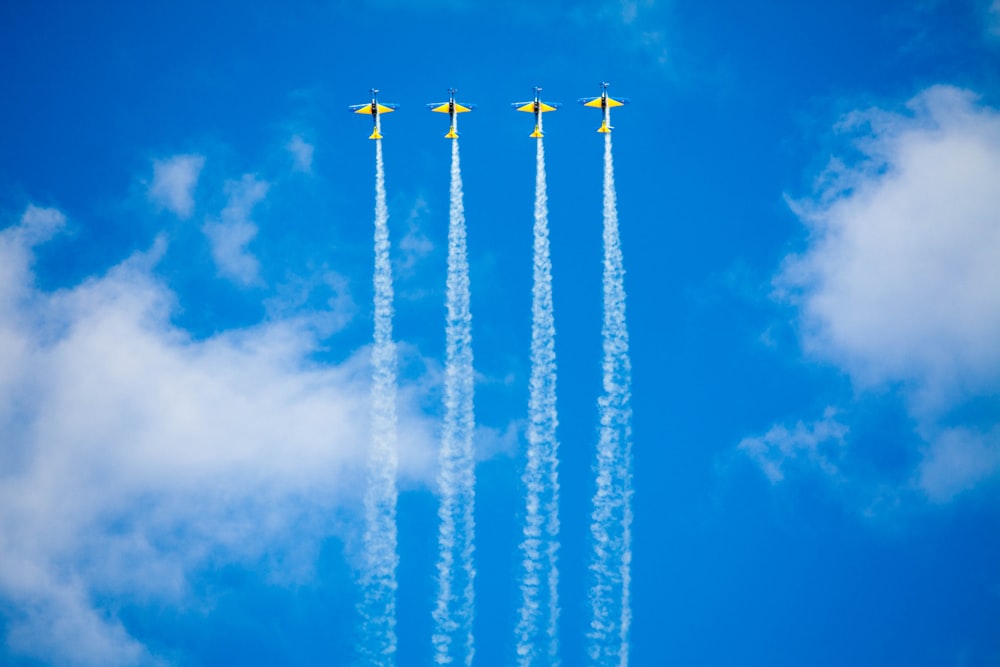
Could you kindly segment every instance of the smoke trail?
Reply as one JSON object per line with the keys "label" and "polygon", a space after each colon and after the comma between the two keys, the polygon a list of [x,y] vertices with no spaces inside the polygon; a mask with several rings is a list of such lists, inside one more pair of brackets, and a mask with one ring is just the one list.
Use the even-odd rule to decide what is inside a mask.
{"label": "smoke trail", "polygon": [[439,525],[438,598],[433,614],[436,626],[433,638],[436,663],[442,665],[456,663],[471,667],[474,653],[473,619],[474,611],[474,505],[475,460],[473,450],[474,415],[473,358],[471,344],[471,325],[469,271],[458,141],[452,141],[447,290],[445,397],[445,415],[440,461],[439,485],[440,489]]}
{"label": "smoke trail", "polygon": [[604,264],[603,377],[604,395],[599,399],[600,429],[596,467],[597,487],[593,500],[591,531],[594,551],[590,567],[593,579],[590,595],[593,616],[589,633],[589,655],[593,665],[605,667],[626,667],[629,659],[629,633],[631,621],[630,587],[632,497],[630,387],[631,377],[625,309],[624,270],[619,236],[610,133],[606,134],[604,157]]}
{"label": "smoke trail", "polygon": [[396,569],[398,563],[396,513],[397,498],[396,475],[398,467],[396,445],[396,350],[392,338],[393,290],[389,252],[388,217],[381,141],[376,141],[376,176],[374,302],[374,340],[372,349],[373,379],[372,391],[371,444],[368,473],[368,485],[364,501],[366,525],[363,540],[365,561],[362,576],[364,598],[360,605],[364,626],[364,665],[390,667],[395,664],[396,642]]}
{"label": "smoke trail", "polygon": [[557,450],[556,373],[551,268],[549,252],[547,201],[543,142],[539,138],[537,145],[536,195],[535,202],[531,366],[527,463],[522,479],[526,488],[526,516],[521,545],[523,573],[521,583],[522,600],[516,631],[518,664],[522,667],[541,665],[559,666],[558,621],[559,617],[557,560],[559,545]]}

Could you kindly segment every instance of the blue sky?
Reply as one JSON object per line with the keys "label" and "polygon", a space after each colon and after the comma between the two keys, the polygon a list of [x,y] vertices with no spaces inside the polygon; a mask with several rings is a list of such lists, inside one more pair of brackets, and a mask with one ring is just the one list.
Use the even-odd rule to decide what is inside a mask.
{"label": "blue sky", "polygon": [[368,120],[346,113],[374,86],[401,110],[382,119],[400,360],[399,665],[430,665],[437,512],[435,478],[441,409],[450,149],[445,118],[423,108],[456,86],[461,100],[479,105],[460,125],[471,280],[477,423],[476,664],[512,665],[523,491],[520,479],[528,394],[534,153],[530,118],[509,109],[537,85],[564,109],[545,118],[560,423],[562,659],[584,665],[589,517],[601,376],[601,155],[598,113],[574,104],[604,81],[633,104],[615,112],[614,150],[633,368],[634,503],[632,664],[640,665],[997,665],[1000,659],[1000,236],[1000,4],[986,0],[752,4],[646,0],[486,4],[462,0],[269,3],[68,3],[15,1],[0,8],[0,637],[0,663],[14,665],[351,664],[359,643],[357,575],[370,374],[374,153]]}

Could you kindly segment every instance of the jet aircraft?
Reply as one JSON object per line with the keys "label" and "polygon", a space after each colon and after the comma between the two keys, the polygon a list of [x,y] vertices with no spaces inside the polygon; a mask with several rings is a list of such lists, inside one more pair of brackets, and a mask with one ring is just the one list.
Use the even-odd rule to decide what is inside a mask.
{"label": "jet aircraft", "polygon": [[609,96],[607,90],[609,84],[605,82],[601,84],[601,94],[599,97],[581,98],[577,101],[585,106],[599,108],[602,110],[603,117],[601,125],[597,131],[601,133],[609,133],[613,128],[610,124],[610,108],[624,105],[630,103],[627,98],[614,99]]}
{"label": "jet aircraft", "polygon": [[541,114],[545,112],[554,111],[562,106],[558,103],[547,104],[540,101],[539,94],[542,88],[536,86],[534,89],[535,96],[533,101],[529,102],[515,102],[512,105],[515,110],[526,112],[533,113],[535,117],[535,127],[533,133],[529,136],[535,138],[540,138],[544,136],[541,130],[542,122]]}
{"label": "jet aircraft", "polygon": [[372,133],[368,139],[379,140],[383,138],[380,129],[380,120],[381,114],[392,112],[398,108],[398,104],[384,103],[378,103],[376,97],[379,89],[371,88],[370,92],[372,99],[370,103],[348,106],[353,113],[362,114],[368,114],[372,115],[374,128]]}
{"label": "jet aircraft", "polygon": [[455,101],[455,94],[458,90],[450,87],[449,92],[450,97],[448,102],[426,104],[427,108],[435,112],[448,113],[450,117],[450,129],[444,138],[457,139],[459,136],[456,130],[457,123],[456,114],[471,111],[476,108],[476,104],[463,104]]}

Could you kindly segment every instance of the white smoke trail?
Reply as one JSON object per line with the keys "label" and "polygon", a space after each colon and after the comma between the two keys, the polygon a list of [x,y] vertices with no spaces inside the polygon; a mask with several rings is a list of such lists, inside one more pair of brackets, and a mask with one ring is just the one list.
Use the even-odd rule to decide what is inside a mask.
{"label": "white smoke trail", "polygon": [[[527,463],[522,479],[526,488],[526,516],[521,545],[523,573],[521,583],[522,600],[516,630],[518,666],[525,667],[543,665],[555,667],[559,665],[558,623],[559,617],[557,556],[559,547],[558,486],[558,446],[557,439],[555,335],[553,309],[544,154],[543,142],[540,138],[537,142],[536,196],[535,201],[531,366]],[[544,614],[544,628],[540,618]]]}
{"label": "white smoke trail", "polygon": [[436,663],[442,665],[456,663],[471,667],[474,653],[473,617],[474,613],[474,539],[475,461],[473,449],[474,417],[473,354],[472,356],[469,270],[458,141],[452,141],[447,289],[445,413],[440,462],[439,484],[440,490],[439,525],[438,598],[433,614],[436,626],[433,638]]}
{"label": "white smoke trail", "polygon": [[630,402],[631,367],[628,352],[628,335],[625,314],[624,268],[619,236],[610,133],[606,134],[604,157],[604,246],[603,395],[599,400],[600,428],[596,468],[597,487],[593,500],[591,529],[594,552],[590,567],[593,579],[590,595],[593,616],[589,633],[589,658],[593,665],[604,667],[626,667],[629,659],[629,635],[631,620],[630,588],[632,497],[631,407]]}
{"label": "white smoke trail", "polygon": [[376,141],[376,174],[374,304],[374,338],[372,350],[373,380],[372,388],[371,439],[367,488],[365,498],[364,566],[362,574],[364,597],[360,605],[364,626],[363,665],[390,667],[395,665],[396,642],[396,569],[398,564],[396,515],[397,497],[396,477],[398,464],[396,446],[396,423],[397,365],[395,344],[392,339],[393,289],[389,252],[388,217],[381,141]]}

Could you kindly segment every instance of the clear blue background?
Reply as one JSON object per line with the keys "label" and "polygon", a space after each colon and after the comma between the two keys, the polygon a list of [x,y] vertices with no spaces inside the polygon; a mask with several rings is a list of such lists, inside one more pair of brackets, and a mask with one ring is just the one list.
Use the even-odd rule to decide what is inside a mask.
{"label": "clear blue background", "polygon": [[[445,118],[424,110],[451,86],[478,110],[461,117],[461,148],[470,251],[478,423],[500,429],[526,415],[534,147],[530,118],[509,108],[538,85],[564,109],[545,118],[561,422],[563,662],[584,664],[589,511],[600,377],[602,144],[597,113],[574,104],[605,81],[633,103],[614,114],[614,149],[634,372],[635,511],[633,665],[1000,665],[1000,509],[996,479],[944,504],[909,493],[894,509],[866,514],[859,487],[905,483],[917,463],[920,443],[901,397],[891,389],[859,397],[844,370],[808,359],[798,344],[795,309],[771,298],[771,279],[788,253],[803,249],[808,234],[783,198],[804,196],[832,154],[847,150],[831,130],[844,113],[873,106],[893,108],[934,83],[970,88],[992,107],[1000,101],[1000,49],[985,2],[598,2],[253,2],[89,3],[12,1],[0,8],[0,215],[7,226],[31,203],[59,208],[71,219],[70,229],[38,251],[39,288],[51,290],[77,285],[168,233],[171,248],[154,269],[178,295],[175,323],[198,338],[265,319],[265,301],[286,274],[326,265],[347,277],[359,312],[316,353],[320,362],[338,362],[370,340],[373,153],[367,120],[346,113],[374,86],[401,110],[382,119],[392,242],[403,238],[415,200],[427,203],[416,223],[434,249],[397,282],[395,337],[442,361],[449,151]],[[192,597],[213,599],[211,613],[124,596],[94,599],[152,652],[175,664],[348,664],[356,642],[356,586],[339,537],[331,536],[317,556],[315,577],[305,585],[281,586],[267,577],[271,562],[205,568],[192,583]],[[200,226],[151,209],[144,196],[154,160],[188,152],[206,156],[203,184],[252,172],[267,181],[287,172],[286,142],[296,134],[315,147],[312,174],[282,180],[255,211],[262,284],[243,288],[217,278]],[[477,481],[477,665],[511,665],[522,491],[519,450],[484,459]],[[399,665],[430,665],[437,503],[430,487],[410,484],[399,497]],[[850,404],[846,486],[807,469],[773,485],[735,446],[777,422],[814,419],[827,404]],[[223,202],[217,187],[204,190],[194,221]],[[9,648],[0,650],[4,665],[37,664]],[[977,424],[997,424],[993,395]]]}

